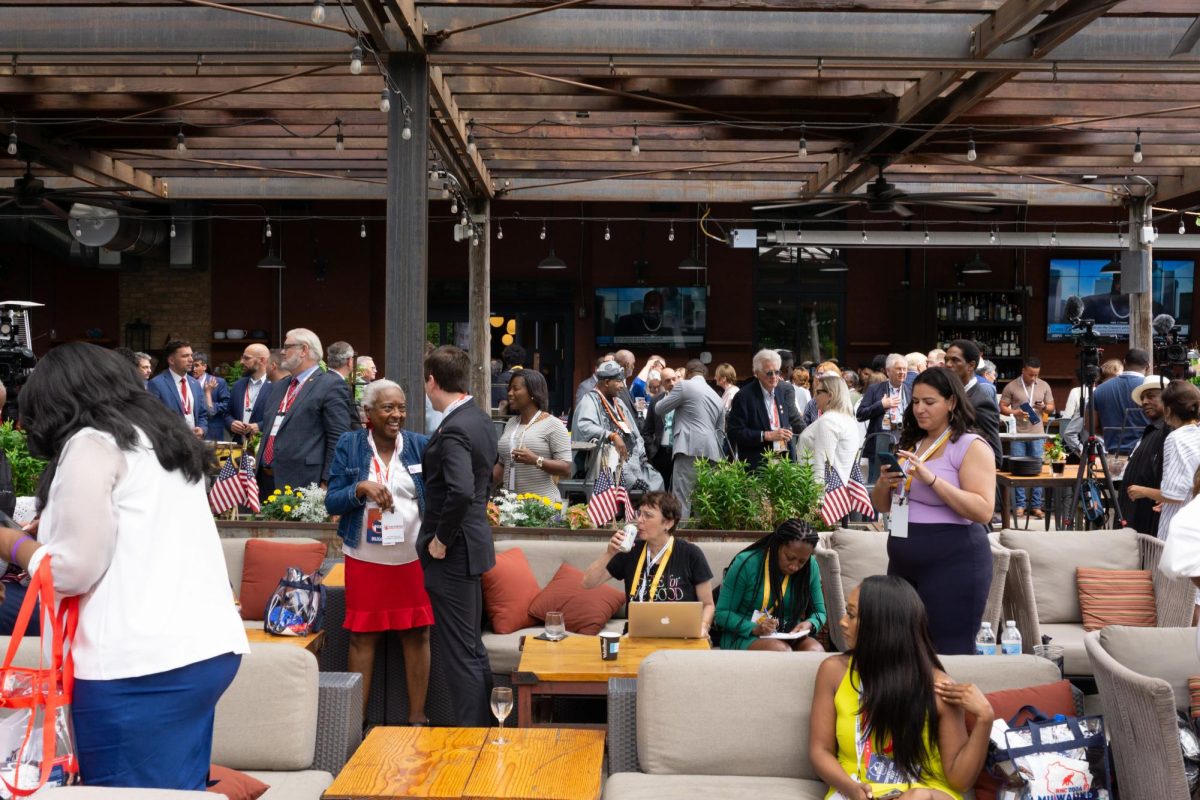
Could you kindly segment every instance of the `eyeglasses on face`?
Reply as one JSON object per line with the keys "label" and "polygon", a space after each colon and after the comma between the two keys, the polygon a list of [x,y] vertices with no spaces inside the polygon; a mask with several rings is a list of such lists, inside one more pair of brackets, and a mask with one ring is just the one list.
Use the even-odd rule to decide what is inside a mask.
{"label": "eyeglasses on face", "polygon": [[295,342],[290,343],[285,343],[281,346],[281,350],[285,350],[285,351],[290,349],[304,346],[303,343]]}
{"label": "eyeglasses on face", "polygon": [[783,374],[782,370],[763,370],[762,373],[765,377],[774,377],[778,375],[780,376]]}
{"label": "eyeglasses on face", "polygon": [[830,392],[826,389],[818,389],[814,391],[814,395],[821,394],[830,394]]}

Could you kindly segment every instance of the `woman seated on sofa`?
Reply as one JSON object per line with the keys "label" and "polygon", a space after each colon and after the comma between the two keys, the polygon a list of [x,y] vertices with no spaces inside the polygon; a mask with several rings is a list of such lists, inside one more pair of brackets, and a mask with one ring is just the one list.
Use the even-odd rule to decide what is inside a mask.
{"label": "woman seated on sofa", "polygon": [[702,603],[702,635],[707,636],[714,617],[713,576],[703,552],[695,545],[673,536],[682,512],[678,499],[666,492],[654,491],[643,495],[637,523],[638,539],[630,553],[621,553],[620,546],[624,537],[623,531],[617,531],[608,543],[606,552],[589,566],[584,575],[583,588],[595,588],[611,577],[624,580],[627,596],[631,602],[698,601]]}
{"label": "woman seated on sofa", "polygon": [[[901,577],[879,575],[866,578],[847,598],[847,614],[839,623],[850,650],[845,654],[828,657],[818,668],[810,721],[810,758],[817,775],[831,787],[827,798],[870,800],[898,790],[904,800],[958,800],[975,782],[985,762],[994,713],[988,701],[975,685],[955,683],[944,671],[933,646],[923,602],[911,585]],[[970,714],[977,720],[971,733],[967,734],[964,715]]]}
{"label": "woman seated on sofa", "polygon": [[[733,558],[724,580],[716,612],[716,626],[720,630],[720,648],[780,651],[824,651],[814,637],[826,620],[826,614],[819,571],[811,559],[819,536],[806,522],[791,518],[780,524],[776,530],[752,544]],[[759,638],[775,633],[808,632],[806,637],[790,640]]]}

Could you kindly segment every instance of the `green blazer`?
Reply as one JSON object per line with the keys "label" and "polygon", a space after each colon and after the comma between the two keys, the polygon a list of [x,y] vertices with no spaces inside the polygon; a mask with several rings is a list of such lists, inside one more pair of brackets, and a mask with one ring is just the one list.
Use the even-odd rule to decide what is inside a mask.
{"label": "green blazer", "polygon": [[[752,633],[754,626],[750,615],[761,607],[763,588],[763,564],[767,550],[740,553],[733,559],[721,585],[715,615],[715,624],[720,630],[720,649],[746,649],[757,639]],[[812,623],[814,635],[826,622],[826,613],[819,571],[815,563],[810,563],[808,587],[800,587],[797,581],[790,581],[781,605],[786,608],[791,602],[794,591],[808,590],[811,598],[812,612],[807,619],[799,621]]]}

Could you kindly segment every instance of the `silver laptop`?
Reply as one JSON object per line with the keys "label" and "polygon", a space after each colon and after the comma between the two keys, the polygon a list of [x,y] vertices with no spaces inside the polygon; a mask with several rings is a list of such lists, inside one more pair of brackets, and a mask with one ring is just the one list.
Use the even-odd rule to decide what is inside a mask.
{"label": "silver laptop", "polygon": [[668,638],[700,638],[702,629],[702,603],[698,601],[691,602],[630,602],[628,606],[628,633],[629,637]]}

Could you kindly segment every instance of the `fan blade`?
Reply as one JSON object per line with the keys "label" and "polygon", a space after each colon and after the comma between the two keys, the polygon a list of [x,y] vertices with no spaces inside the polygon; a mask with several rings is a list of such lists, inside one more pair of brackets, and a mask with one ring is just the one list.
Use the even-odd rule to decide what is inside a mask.
{"label": "fan blade", "polygon": [[1200,39],[1200,16],[1197,17],[1170,54],[1170,58],[1186,54],[1192,50]]}
{"label": "fan blade", "polygon": [[782,201],[775,203],[768,201],[768,204],[752,206],[753,211],[765,211],[815,205],[822,205],[834,202],[859,202],[866,198],[862,195],[842,195],[817,195],[790,201]]}
{"label": "fan blade", "polygon": [[43,199],[42,203],[42,207],[57,217],[64,220],[64,221],[69,220],[69,216],[64,210],[54,203],[47,199]]}
{"label": "fan blade", "polygon": [[935,201],[922,204],[925,205],[947,208],[963,211],[969,211],[975,213],[984,214],[993,213],[996,211],[996,207],[981,204],[959,203],[951,201]]}
{"label": "fan blade", "polygon": [[892,210],[900,216],[905,218],[914,216],[914,212],[901,202],[895,202]]}
{"label": "fan blade", "polygon": [[1077,18],[1088,17],[1107,11],[1124,0],[1109,0],[1098,6],[1082,10],[1075,14],[1065,16],[1060,19],[1053,19],[1054,13],[1048,14],[1043,21],[1026,32],[1012,37],[1003,43],[1008,44],[1027,38],[1035,37],[1073,23]]}
{"label": "fan blade", "polygon": [[852,207],[858,203],[854,202],[848,202],[837,205],[832,208],[814,215],[815,217],[820,218],[826,217]]}
{"label": "fan blade", "polygon": [[124,198],[129,192],[129,190],[113,187],[77,187],[75,188],[64,188],[45,191],[43,195],[50,196],[59,196],[67,194],[91,194],[96,193],[109,194]]}
{"label": "fan blade", "polygon": [[919,192],[915,192],[904,195],[905,201],[920,202],[931,200],[989,200],[996,197],[994,194],[981,192],[977,193],[969,192],[933,192],[929,193]]}

